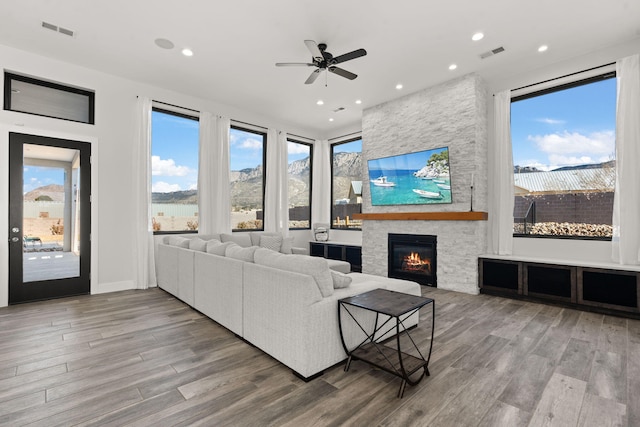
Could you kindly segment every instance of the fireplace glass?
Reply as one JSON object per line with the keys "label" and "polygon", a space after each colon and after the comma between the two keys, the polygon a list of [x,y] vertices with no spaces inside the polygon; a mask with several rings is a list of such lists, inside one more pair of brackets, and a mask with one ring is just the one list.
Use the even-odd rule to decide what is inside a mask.
{"label": "fireplace glass", "polygon": [[388,277],[411,280],[424,285],[436,286],[436,236],[426,235],[389,234],[388,249]]}

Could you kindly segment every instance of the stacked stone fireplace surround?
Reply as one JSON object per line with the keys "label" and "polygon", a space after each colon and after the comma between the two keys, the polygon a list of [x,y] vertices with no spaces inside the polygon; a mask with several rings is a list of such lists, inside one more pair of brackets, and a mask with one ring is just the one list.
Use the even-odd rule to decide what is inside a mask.
{"label": "stacked stone fireplace surround", "polygon": [[[473,210],[487,212],[487,89],[483,81],[475,74],[470,74],[365,110],[363,114],[363,177],[368,177],[367,160],[447,146],[449,150],[452,197],[452,204],[397,206],[372,206],[368,184],[363,186],[363,213],[418,212],[464,212],[470,210],[472,173],[474,182],[473,197]],[[478,294],[478,256],[486,252],[487,242],[487,221],[471,221],[379,220],[363,220],[362,233],[362,267],[364,273],[386,276],[388,267],[387,233],[437,235],[438,262],[437,266],[438,288],[474,294]]]}

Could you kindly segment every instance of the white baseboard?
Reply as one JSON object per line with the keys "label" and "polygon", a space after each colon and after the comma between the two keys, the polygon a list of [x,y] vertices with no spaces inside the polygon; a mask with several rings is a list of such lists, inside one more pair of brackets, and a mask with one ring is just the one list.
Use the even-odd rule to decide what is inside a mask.
{"label": "white baseboard", "polygon": [[127,290],[136,289],[133,281],[119,281],[121,282],[101,283],[96,286],[92,286],[91,294],[99,294]]}

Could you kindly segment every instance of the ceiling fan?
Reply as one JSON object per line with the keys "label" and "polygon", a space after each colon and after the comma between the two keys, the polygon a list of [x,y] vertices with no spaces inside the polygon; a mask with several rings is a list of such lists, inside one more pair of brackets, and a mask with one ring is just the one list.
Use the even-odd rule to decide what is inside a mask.
{"label": "ceiling fan", "polygon": [[305,40],[304,42],[312,55],[312,63],[276,63],[276,66],[298,66],[317,67],[306,80],[304,84],[312,84],[317,78],[321,71],[325,70],[353,81],[358,75],[338,67],[335,65],[367,55],[366,49],[358,49],[348,53],[334,57],[332,54],[326,51],[327,45],[323,43],[318,44],[312,40]]}

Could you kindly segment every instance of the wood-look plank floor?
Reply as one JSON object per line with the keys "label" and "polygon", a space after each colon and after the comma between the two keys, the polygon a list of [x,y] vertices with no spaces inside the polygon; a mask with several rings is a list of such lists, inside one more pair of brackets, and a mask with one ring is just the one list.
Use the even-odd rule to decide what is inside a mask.
{"label": "wood-look plank floor", "polygon": [[[640,426],[640,321],[490,296],[473,296],[424,287],[423,294],[436,300],[436,330],[429,376],[415,387],[407,386],[403,400],[396,397],[401,380],[356,360],[345,374],[342,364],[327,370],[323,376],[306,384],[294,376],[289,369],[160,289],[78,297],[0,308],[0,426],[86,426],[376,426]],[[429,320],[411,332],[419,346],[426,348],[430,340]],[[430,317],[429,305],[421,315],[424,321]]]}

